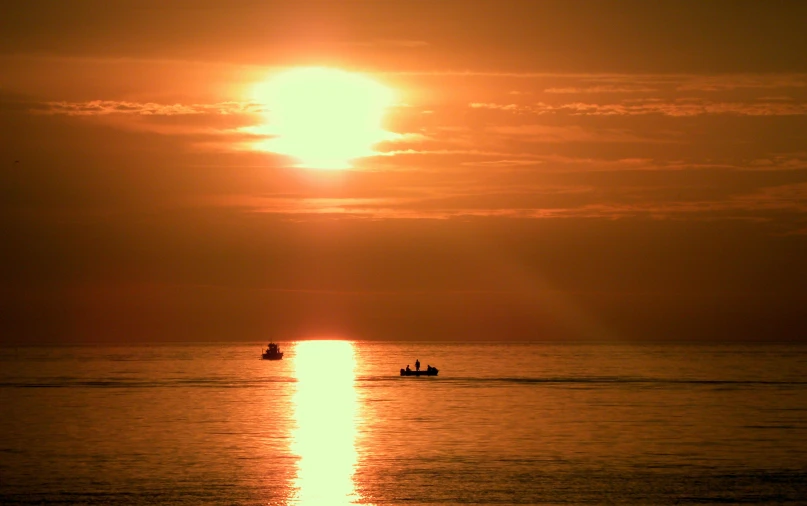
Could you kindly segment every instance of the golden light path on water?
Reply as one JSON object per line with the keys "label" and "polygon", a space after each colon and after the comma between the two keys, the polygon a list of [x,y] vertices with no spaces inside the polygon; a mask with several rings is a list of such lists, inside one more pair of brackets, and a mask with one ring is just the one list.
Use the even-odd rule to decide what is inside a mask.
{"label": "golden light path on water", "polygon": [[292,452],[299,456],[297,477],[295,483],[296,494],[292,502],[299,505],[349,505],[355,498],[353,474],[357,459],[355,443],[358,401],[354,386],[355,357],[352,343],[344,341],[304,341],[296,345],[295,367],[296,389],[293,399],[295,428],[292,434]]}

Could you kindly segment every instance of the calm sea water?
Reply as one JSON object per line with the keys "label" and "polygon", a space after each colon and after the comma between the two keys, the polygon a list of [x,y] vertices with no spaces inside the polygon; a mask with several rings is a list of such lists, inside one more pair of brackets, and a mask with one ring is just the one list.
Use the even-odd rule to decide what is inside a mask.
{"label": "calm sea water", "polygon": [[[114,347],[25,347],[0,349],[0,504],[313,504],[807,504],[807,347],[779,345],[647,345],[386,343],[309,341],[281,343],[287,354],[280,362],[259,361],[260,344],[221,344]],[[416,359],[440,368],[439,377],[399,377],[398,370]]]}

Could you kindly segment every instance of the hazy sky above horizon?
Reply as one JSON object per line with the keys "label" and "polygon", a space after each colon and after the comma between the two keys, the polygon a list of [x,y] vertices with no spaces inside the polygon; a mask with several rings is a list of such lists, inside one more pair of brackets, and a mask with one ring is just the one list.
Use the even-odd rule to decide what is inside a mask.
{"label": "hazy sky above horizon", "polygon": [[[807,335],[807,41],[807,3],[796,1],[320,1],[125,1],[5,2],[0,9],[0,115],[2,272],[2,342],[293,339],[324,336],[357,339],[669,339],[804,340]],[[305,168],[273,148],[281,105],[263,102],[255,90],[293,68],[335,68],[379,83],[395,97],[383,111],[383,139],[346,169]],[[337,95],[316,110],[335,108],[346,119],[330,129],[340,147],[357,128]],[[322,96],[340,85],[325,81]],[[323,123],[313,111],[311,129]]]}

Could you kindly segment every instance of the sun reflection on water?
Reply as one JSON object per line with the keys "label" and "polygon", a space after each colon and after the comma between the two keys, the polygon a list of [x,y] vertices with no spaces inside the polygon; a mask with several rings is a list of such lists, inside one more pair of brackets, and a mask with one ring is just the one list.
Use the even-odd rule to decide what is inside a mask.
{"label": "sun reflection on water", "polygon": [[355,357],[352,343],[343,341],[307,341],[296,344],[294,360],[297,386],[293,401],[296,427],[293,433],[292,451],[300,457],[295,485],[296,490],[295,505],[350,504],[355,497],[353,474],[357,459],[355,444],[355,417],[357,413],[357,398],[354,387]]}

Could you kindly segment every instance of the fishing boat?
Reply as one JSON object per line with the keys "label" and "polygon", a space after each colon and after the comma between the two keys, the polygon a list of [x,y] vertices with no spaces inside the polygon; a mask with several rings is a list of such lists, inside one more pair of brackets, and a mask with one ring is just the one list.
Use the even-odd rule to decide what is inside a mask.
{"label": "fishing boat", "polygon": [[438,376],[438,369],[435,367],[427,366],[427,370],[412,370],[408,368],[400,368],[400,376]]}
{"label": "fishing boat", "polygon": [[267,349],[262,353],[262,360],[281,360],[283,356],[283,352],[280,351],[278,344],[271,342],[267,345]]}

